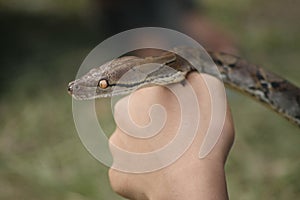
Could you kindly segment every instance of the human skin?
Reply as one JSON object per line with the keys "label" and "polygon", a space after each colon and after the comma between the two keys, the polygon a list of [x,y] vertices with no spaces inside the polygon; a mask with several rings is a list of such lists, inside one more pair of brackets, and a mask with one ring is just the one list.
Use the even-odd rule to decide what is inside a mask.
{"label": "human skin", "polygon": [[[224,89],[222,83],[214,77],[204,74],[190,73],[187,80],[193,88],[198,100],[198,106],[201,113],[197,135],[191,145],[180,158],[170,165],[157,171],[145,173],[127,173],[119,171],[111,167],[109,171],[109,176],[111,185],[114,191],[126,198],[134,200],[164,200],[168,199],[177,200],[182,200],[186,199],[193,200],[206,199],[204,200],[216,199],[220,200],[228,198],[224,167],[227,157],[233,143],[234,137],[234,128],[229,106],[227,108],[225,121],[222,132],[216,144],[212,150],[205,158],[199,159],[199,150],[210,122],[211,112],[211,104],[210,95],[204,80],[209,80],[210,84],[215,84],[216,88],[215,92],[222,92]],[[138,90],[131,95],[129,103],[129,112],[131,117],[134,122],[140,125],[145,125],[149,123],[150,119],[148,113],[152,105],[158,104],[163,106],[167,114],[167,119],[164,127],[159,134],[148,139],[139,139],[125,134],[118,126],[110,139],[110,143],[115,145],[130,152],[144,153],[153,151],[165,145],[176,135],[176,131],[180,122],[180,106],[174,94],[164,87],[160,86],[156,86]],[[122,120],[122,112],[125,104],[121,103],[126,99],[122,99],[115,105],[115,116],[120,114]],[[112,151],[113,158],[116,159],[116,152]]]}

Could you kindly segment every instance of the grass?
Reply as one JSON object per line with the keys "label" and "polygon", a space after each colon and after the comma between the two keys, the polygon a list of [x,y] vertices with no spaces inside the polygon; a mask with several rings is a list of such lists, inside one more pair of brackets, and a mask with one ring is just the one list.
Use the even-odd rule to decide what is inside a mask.
{"label": "grass", "polygon": [[[1,89],[0,110],[0,199],[64,199],[68,200],[107,199],[121,199],[110,188],[107,173],[107,169],[90,156],[81,143],[77,135],[72,118],[71,99],[66,92],[66,84],[73,79],[81,62],[90,50],[101,41],[95,31],[77,17],[56,18],[39,13],[27,14],[6,11],[1,13],[0,21],[4,28],[0,40],[2,48],[0,63],[3,67],[0,76]],[[241,95],[228,90],[228,95],[236,126],[236,140],[226,166],[229,194],[232,199],[297,199],[300,195],[299,129],[295,127],[261,105]],[[217,24],[230,32],[240,46],[242,56],[288,78],[300,86],[300,70],[298,66],[300,46],[300,27],[296,25],[300,15],[296,9],[298,2],[290,0],[284,3],[278,0],[270,2],[266,0],[260,1],[238,1],[204,0],[207,14]],[[103,120],[110,131],[114,129],[110,117]]]}

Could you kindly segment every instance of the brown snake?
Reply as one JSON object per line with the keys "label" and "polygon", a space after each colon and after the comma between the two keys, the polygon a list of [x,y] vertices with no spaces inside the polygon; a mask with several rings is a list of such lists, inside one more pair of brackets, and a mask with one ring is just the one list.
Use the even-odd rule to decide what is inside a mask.
{"label": "brown snake", "polygon": [[[150,86],[155,84],[160,85],[165,85],[180,82],[184,80],[188,73],[196,70],[191,63],[196,63],[200,65],[200,72],[212,75],[222,79],[225,84],[244,93],[248,94],[277,112],[282,116],[293,122],[300,127],[300,89],[290,82],[262,68],[252,64],[238,57],[223,53],[210,52],[209,54],[214,62],[217,66],[221,76],[211,70],[211,65],[208,64],[201,54],[201,51],[193,48],[178,48],[174,50],[176,53],[163,53],[159,56],[142,58],[133,56],[127,56],[115,59],[89,71],[89,72],[80,78],[69,83],[68,88],[69,93],[76,99],[83,100],[105,97],[110,97],[114,95],[125,94],[129,93],[140,87]],[[159,67],[154,71],[149,72],[146,77],[139,78],[139,77],[120,79],[124,74],[131,70],[138,72],[143,70],[140,66],[151,63],[156,63],[162,66],[167,66],[176,70],[168,70],[162,67]],[[178,55],[183,55],[192,58],[186,60]]]}

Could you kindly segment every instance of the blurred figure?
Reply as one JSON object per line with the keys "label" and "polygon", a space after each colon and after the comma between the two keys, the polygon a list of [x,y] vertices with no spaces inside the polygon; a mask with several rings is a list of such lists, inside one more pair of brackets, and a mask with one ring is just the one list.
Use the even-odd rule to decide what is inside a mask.
{"label": "blurred figure", "polygon": [[134,28],[151,26],[156,27],[162,27],[176,30],[185,33],[196,40],[208,50],[225,52],[229,53],[238,54],[233,39],[225,31],[220,29],[203,15],[203,7],[199,1],[193,0],[144,0],[112,0],[108,1],[102,0],[92,0],[92,6],[95,10],[93,18],[96,19],[99,28],[106,38],[123,31]]}

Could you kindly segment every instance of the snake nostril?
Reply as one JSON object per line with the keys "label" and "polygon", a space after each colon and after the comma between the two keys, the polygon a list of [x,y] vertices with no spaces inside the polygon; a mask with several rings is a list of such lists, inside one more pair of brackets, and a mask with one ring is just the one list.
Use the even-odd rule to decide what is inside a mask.
{"label": "snake nostril", "polygon": [[74,82],[70,82],[68,85],[68,90],[69,94],[72,94],[73,90]]}

